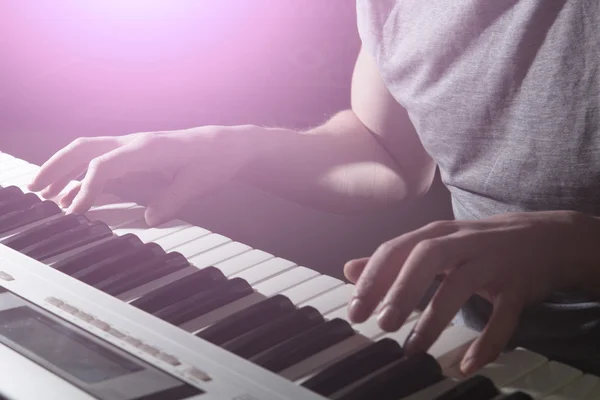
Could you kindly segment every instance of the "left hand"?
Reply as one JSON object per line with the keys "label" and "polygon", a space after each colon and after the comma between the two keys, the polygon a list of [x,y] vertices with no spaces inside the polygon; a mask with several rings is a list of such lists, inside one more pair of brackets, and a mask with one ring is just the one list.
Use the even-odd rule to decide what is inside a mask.
{"label": "left hand", "polygon": [[409,353],[428,350],[452,320],[464,303],[474,294],[478,294],[492,303],[493,311],[486,327],[466,352],[461,363],[462,373],[469,374],[495,359],[507,344],[518,323],[520,314],[525,306],[545,299],[554,291],[576,287],[584,279],[575,255],[575,249],[582,235],[582,223],[586,224],[586,217],[579,213],[562,211],[505,214],[475,221],[447,221],[435,222],[415,231],[400,236],[381,245],[371,257],[349,261],[345,267],[345,276],[356,285],[356,293],[348,308],[351,321],[359,323],[367,319],[383,300],[379,321],[380,327],[387,332],[399,329],[424,295],[436,276],[442,274],[444,280],[422,314],[405,349]]}

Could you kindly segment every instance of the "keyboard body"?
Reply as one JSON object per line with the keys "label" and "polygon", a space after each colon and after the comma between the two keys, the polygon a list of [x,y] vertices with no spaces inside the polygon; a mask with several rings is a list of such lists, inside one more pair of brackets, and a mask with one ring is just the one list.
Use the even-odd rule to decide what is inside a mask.
{"label": "keyboard body", "polygon": [[[313,307],[328,321],[336,319],[346,320],[346,307],[353,290],[352,285],[235,241],[222,235],[175,220],[156,228],[148,228],[143,219],[143,207],[105,195],[87,214],[89,220],[102,221],[112,230],[112,236],[136,235],[143,243],[156,243],[166,251],[175,251],[185,256],[191,266],[112,296],[51,267],[68,257],[100,243],[105,239],[40,261],[0,244],[0,286],[11,293],[0,293],[0,305],[14,303],[16,297],[43,312],[81,330],[156,371],[157,377],[164,373],[167,387],[169,377],[203,392],[183,398],[248,400],[259,399],[323,399],[327,398],[303,387],[302,383],[328,366],[376,341],[386,338],[402,344],[419,318],[416,311],[397,332],[389,333],[379,330],[375,316],[362,324],[352,324],[355,334],[275,373],[255,364],[195,335],[220,320],[276,295],[282,295],[291,300],[296,307]],[[505,393],[523,391],[534,398],[559,399],[600,399],[600,379],[523,349],[519,349],[502,356],[479,372]],[[213,265],[229,279],[245,279],[252,287],[254,292],[177,326],[128,304],[156,289],[190,276],[196,271]],[[15,349],[0,343],[0,377],[0,395],[17,400],[45,398],[68,399],[90,399],[95,397],[85,390]],[[460,383],[463,378],[457,372],[457,363],[467,347],[479,334],[464,327],[450,325],[428,352],[439,364],[447,378],[408,397],[416,400],[431,398]],[[0,187],[17,186],[24,192],[38,167],[4,153],[0,153]],[[110,399],[112,389],[115,400],[127,397],[127,382],[115,377],[110,388],[95,387]],[[24,230],[20,228],[0,236],[4,240]],[[151,379],[149,374],[142,381],[159,381],[164,378]]]}

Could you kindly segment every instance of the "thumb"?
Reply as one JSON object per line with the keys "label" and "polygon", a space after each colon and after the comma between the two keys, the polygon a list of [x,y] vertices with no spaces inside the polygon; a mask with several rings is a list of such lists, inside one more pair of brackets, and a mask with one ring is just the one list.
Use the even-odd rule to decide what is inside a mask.
{"label": "thumb", "polygon": [[472,344],[464,356],[461,365],[461,372],[466,375],[470,375],[487,364],[494,361],[500,354],[508,343],[514,332],[518,324],[520,314],[523,308],[522,303],[505,295],[501,294],[496,299],[493,306],[493,312],[485,328],[482,333]]}

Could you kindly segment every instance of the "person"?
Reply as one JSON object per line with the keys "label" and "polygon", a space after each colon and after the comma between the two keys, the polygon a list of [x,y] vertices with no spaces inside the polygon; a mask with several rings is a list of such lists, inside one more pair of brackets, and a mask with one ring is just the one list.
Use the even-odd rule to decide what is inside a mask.
{"label": "person", "polygon": [[427,349],[452,320],[482,331],[463,356],[460,366],[465,375],[494,360],[503,350],[521,345],[589,372],[600,373],[600,220],[600,40],[600,4],[594,0],[449,1],[441,0],[357,0],[358,27],[362,42],[352,81],[351,109],[338,113],[321,126],[306,131],[250,126],[206,126],[177,131],[136,133],[120,137],[79,138],[48,159],[29,187],[51,198],[87,169],[84,179],[60,200],[69,212],[85,212],[110,181],[152,171],[168,176],[170,185],[149,204],[144,217],[151,226],[167,221],[191,198],[202,195],[235,178],[303,204],[338,213],[349,213],[402,203],[427,193],[437,167],[452,196],[454,220],[434,222],[384,243],[369,257],[349,261],[343,268],[348,279],[357,285],[348,311],[352,321],[364,322],[380,304],[379,325],[387,331],[398,330],[437,275],[444,277],[405,345],[408,354]]}

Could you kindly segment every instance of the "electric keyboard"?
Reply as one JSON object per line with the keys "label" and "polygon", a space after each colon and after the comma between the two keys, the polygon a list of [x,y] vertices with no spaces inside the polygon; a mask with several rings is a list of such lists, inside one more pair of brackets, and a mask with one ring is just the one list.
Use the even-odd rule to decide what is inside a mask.
{"label": "electric keyboard", "polygon": [[292,400],[355,399],[510,399],[585,400],[600,399],[600,379],[522,348],[506,353],[471,377],[461,377],[456,364],[478,333],[461,326],[449,325],[427,353],[404,358],[401,346],[419,317],[415,311],[400,330],[390,333],[381,331],[374,316],[360,325],[348,322],[345,310],[354,286],[204,229],[175,219],[152,229],[145,225],[142,206],[106,195],[85,215],[65,215],[53,201],[44,201],[26,189],[39,167],[0,152],[0,395],[12,400],[49,399],[173,400],[178,399]]}

